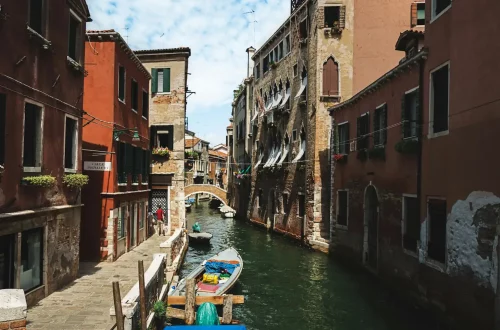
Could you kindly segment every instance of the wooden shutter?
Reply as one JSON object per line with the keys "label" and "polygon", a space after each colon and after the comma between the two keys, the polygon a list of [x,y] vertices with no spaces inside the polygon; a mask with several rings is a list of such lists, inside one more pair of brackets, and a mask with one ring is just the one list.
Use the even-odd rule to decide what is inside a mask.
{"label": "wooden shutter", "polygon": [[167,69],[163,69],[163,92],[170,92],[170,68],[165,68]]}
{"label": "wooden shutter", "polygon": [[340,7],[339,24],[340,28],[343,29],[345,28],[346,14],[346,6],[342,6]]}
{"label": "wooden shutter", "polygon": [[330,57],[327,61],[323,66],[323,95],[327,95],[329,96],[333,95],[335,96],[339,94],[338,89],[338,74],[339,76],[338,68],[338,64]]}
{"label": "wooden shutter", "polygon": [[382,114],[382,109],[380,108],[375,110],[375,114],[373,124],[374,130],[374,145],[378,145],[381,144],[380,138],[380,134],[379,130],[381,129],[380,124],[380,118]]}
{"label": "wooden shutter", "polygon": [[418,17],[417,8],[417,3],[412,3],[411,6],[411,27],[415,27],[417,24]]}
{"label": "wooden shutter", "polygon": [[402,138],[406,138],[405,137],[407,133],[406,128],[406,117],[407,119],[406,112],[406,94],[403,94],[401,102],[401,130]]}
{"label": "wooden shutter", "polygon": [[152,76],[151,89],[151,93],[157,93],[158,88],[157,83],[158,73],[158,69],[153,68],[152,71]]}
{"label": "wooden shutter", "polygon": [[382,111],[381,116],[381,129],[383,129],[383,130],[380,135],[382,140],[381,142],[384,146],[387,142],[387,105],[384,105],[382,109],[380,110]]}

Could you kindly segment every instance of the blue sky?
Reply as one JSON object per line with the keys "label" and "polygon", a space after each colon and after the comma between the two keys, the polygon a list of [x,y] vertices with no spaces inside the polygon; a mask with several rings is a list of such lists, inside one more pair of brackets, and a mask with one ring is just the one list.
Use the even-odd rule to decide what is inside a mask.
{"label": "blue sky", "polygon": [[[86,28],[91,29],[113,29],[119,32],[128,42],[132,49],[149,49],[183,47],[190,47],[192,54],[189,65],[188,88],[196,93],[188,98],[187,114],[189,122],[189,129],[196,132],[198,136],[210,142],[211,146],[225,142],[226,127],[229,123],[233,91],[246,76],[247,58],[245,50],[250,46],[259,47],[284,22],[290,11],[290,0],[99,0],[87,0],[93,21]],[[244,13],[255,10],[255,42],[254,39],[254,15]]]}

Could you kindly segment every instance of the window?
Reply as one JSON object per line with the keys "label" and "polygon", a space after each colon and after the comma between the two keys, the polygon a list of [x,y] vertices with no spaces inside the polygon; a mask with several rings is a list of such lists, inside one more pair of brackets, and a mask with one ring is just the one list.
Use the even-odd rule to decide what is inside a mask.
{"label": "window", "polygon": [[119,216],[117,223],[117,233],[118,239],[121,239],[125,237],[125,227],[126,219],[127,207],[126,205],[122,205],[120,209]]}
{"label": "window", "polygon": [[263,73],[266,73],[269,69],[269,57],[267,56],[265,56],[263,60]]}
{"label": "window", "polygon": [[285,37],[284,42],[284,55],[285,55],[289,54],[291,50],[290,36],[289,34]]}
{"label": "window", "polygon": [[431,126],[431,133],[438,133],[448,131],[449,102],[449,65],[447,64],[431,73],[431,116],[432,121]]}
{"label": "window", "polygon": [[133,159],[134,154],[132,146],[128,144],[120,142],[118,145],[118,153],[117,157],[118,159],[117,164],[117,168],[118,184],[128,184],[128,174],[132,174],[134,160]]}
{"label": "window", "polygon": [[272,50],[268,55],[269,59],[269,63],[271,63],[275,62],[274,54]]}
{"label": "window", "polygon": [[80,20],[70,10],[69,33],[69,39],[68,56],[75,61],[79,63],[81,59],[82,38],[82,25]]}
{"label": "window", "polygon": [[337,149],[339,154],[348,154],[349,152],[349,124],[350,123],[347,122],[340,124],[338,126],[338,144]]}
{"label": "window", "polygon": [[149,176],[150,168],[150,154],[149,150],[142,150],[143,154],[142,161],[143,159],[141,182],[143,184],[147,184]]}
{"label": "window", "polygon": [[446,249],[446,233],[447,209],[446,200],[440,199],[434,199],[430,198],[428,201],[428,210],[429,232],[428,236],[429,240],[428,245],[428,257],[438,262],[445,263]]}
{"label": "window", "polygon": [[153,146],[156,148],[167,148],[170,150],[174,150],[174,143],[173,139],[174,133],[174,129],[173,125],[167,125],[165,126],[152,126],[152,133],[151,138],[153,142]]}
{"label": "window", "polygon": [[43,6],[44,0],[30,0],[29,3],[29,27],[35,31],[39,34],[43,36],[43,32],[42,30],[44,18],[43,15]]}
{"label": "window", "polygon": [[433,18],[434,18],[446,10],[451,4],[452,0],[432,0],[432,12]]}
{"label": "window", "polygon": [[417,3],[413,3],[411,6],[411,25],[412,27],[417,26],[421,26],[425,25],[425,2],[419,2]]}
{"label": "window", "polygon": [[298,64],[295,64],[293,67],[293,73],[294,77],[297,77],[298,75]]}
{"label": "window", "polygon": [[142,93],[142,117],[146,118],[147,119],[149,115],[149,101],[148,92],[144,91]]}
{"label": "window", "polygon": [[168,93],[171,91],[170,80],[170,68],[164,68],[162,69],[152,69],[152,93]]}
{"label": "window", "polygon": [[14,268],[15,261],[14,256],[14,249],[15,235],[5,235],[0,237],[0,290],[5,289],[14,288],[14,279],[15,275]]}
{"label": "window", "polygon": [[284,50],[284,41],[282,40],[279,44],[278,48],[278,52],[279,60],[281,60],[284,56],[285,55]]}
{"label": "window", "polygon": [[417,117],[419,97],[419,90],[418,88],[414,90],[406,93],[403,97],[402,112],[403,134],[403,138],[411,138],[417,136]]}
{"label": "window", "polygon": [[38,228],[28,231],[22,232],[21,239],[21,249],[20,282],[20,288],[27,292],[43,284],[43,228]]}
{"label": "window", "polygon": [[144,163],[142,158],[143,156],[142,148],[132,147],[132,151],[133,155],[132,160],[132,183],[134,184],[138,184],[139,182],[139,175],[143,174],[142,167]]}
{"label": "window", "polygon": [[131,102],[132,110],[138,111],[139,106],[138,105],[139,101],[138,98],[139,92],[138,83],[134,80],[132,80],[131,85]]}
{"label": "window", "polygon": [[122,100],[120,101],[125,102],[125,98],[126,74],[125,68],[123,66],[119,66],[119,75],[118,94],[119,100]]}
{"label": "window", "polygon": [[298,216],[302,218],[305,216],[305,195],[299,195],[298,198]]}
{"label": "window", "polygon": [[339,95],[339,69],[337,64],[332,57],[329,57],[327,61],[323,65],[323,95],[334,96]]}
{"label": "window", "polygon": [[[6,133],[5,128],[6,130],[6,95],[4,94],[0,94],[0,165],[4,165],[5,161],[5,145]],[[1,277],[1,272],[0,275]]]}
{"label": "window", "polygon": [[292,132],[292,142],[295,142],[297,139],[297,131],[295,128]]}
{"label": "window", "polygon": [[305,18],[304,20],[300,22],[299,28],[300,38],[302,39],[306,39],[308,36],[307,21]]}
{"label": "window", "polygon": [[338,190],[337,193],[337,225],[342,226],[346,226],[347,228],[348,222],[348,200],[349,192],[346,190]]}
{"label": "window", "polygon": [[339,26],[340,22],[340,6],[330,6],[324,8],[324,23],[325,27],[330,27]]}
{"label": "window", "polygon": [[368,138],[370,122],[369,119],[369,113],[366,113],[360,117],[357,118],[357,149],[360,150],[366,149],[370,146],[368,145],[369,141]]}
{"label": "window", "polygon": [[70,117],[66,115],[65,124],[65,138],[64,161],[64,169],[75,170],[77,169],[77,161],[78,139],[78,130],[77,128],[78,124],[77,120]]}
{"label": "window", "polygon": [[418,211],[419,205],[416,197],[410,196],[403,196],[403,245],[404,249],[414,252],[417,252],[417,243],[420,239],[420,221],[418,218]]}
{"label": "window", "polygon": [[144,228],[144,224],[146,222],[144,221],[147,216],[147,212],[146,211],[144,202],[141,202],[139,205],[139,215],[140,213],[139,220],[139,227],[140,229]]}
{"label": "window", "polygon": [[258,192],[258,207],[261,208],[264,206],[263,194],[263,190],[261,189],[259,189]]}
{"label": "window", "polygon": [[374,139],[374,146],[381,146],[386,144],[387,140],[387,105],[385,104],[375,109],[374,115],[374,129],[373,133]]}
{"label": "window", "polygon": [[23,145],[24,143],[23,152],[23,166],[26,168],[41,168],[42,150],[42,128],[43,120],[42,122],[43,111],[41,107],[31,103],[25,103],[24,133]]}
{"label": "window", "polygon": [[258,79],[260,78],[260,63],[258,63],[255,67],[255,78]]}

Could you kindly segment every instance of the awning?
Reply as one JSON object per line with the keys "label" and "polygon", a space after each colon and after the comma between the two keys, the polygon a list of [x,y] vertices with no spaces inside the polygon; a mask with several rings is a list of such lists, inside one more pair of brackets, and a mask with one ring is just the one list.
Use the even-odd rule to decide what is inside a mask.
{"label": "awning", "polygon": [[259,114],[259,113],[258,109],[255,109],[255,113],[251,120],[253,122],[256,120]]}
{"label": "awning", "polygon": [[272,94],[268,99],[267,103],[265,107],[265,111],[269,111],[271,108],[273,103],[273,99]]}
{"label": "awning", "polygon": [[307,85],[307,77],[308,76],[304,77],[301,83],[301,85],[299,91],[295,97],[296,98],[300,97],[301,95],[304,91]]}
{"label": "awning", "polygon": [[289,86],[286,91],[285,96],[282,101],[280,105],[278,106],[281,108],[286,106],[286,104],[288,101],[290,97],[291,93],[291,89]]}
{"label": "awning", "polygon": [[297,163],[303,156],[305,152],[306,145],[306,141],[304,139],[301,143],[300,149],[299,152],[295,158],[292,162],[295,163]]}
{"label": "awning", "polygon": [[277,152],[276,148],[273,148],[269,157],[267,161],[264,166],[265,167],[269,167],[271,162],[275,156],[276,152]]}
{"label": "awning", "polygon": [[280,148],[273,159],[270,165],[270,166],[274,166],[280,157],[281,155],[281,148]]}
{"label": "awning", "polygon": [[258,161],[254,167],[254,169],[257,169],[258,167],[261,163],[264,155],[262,153],[259,157]]}
{"label": "awning", "polygon": [[282,165],[287,156],[287,155],[289,151],[289,145],[285,145],[283,149],[283,153],[280,160],[279,161],[277,165]]}
{"label": "awning", "polygon": [[272,105],[271,109],[274,109],[278,107],[279,106],[282,99],[283,98],[282,93],[281,91],[275,95],[273,104]]}

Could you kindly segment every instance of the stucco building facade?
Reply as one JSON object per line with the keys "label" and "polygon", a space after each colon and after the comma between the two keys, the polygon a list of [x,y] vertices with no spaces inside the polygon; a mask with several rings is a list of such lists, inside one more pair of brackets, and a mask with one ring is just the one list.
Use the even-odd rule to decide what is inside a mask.
{"label": "stucco building facade", "polygon": [[0,166],[1,175],[0,190],[0,289],[16,288],[25,290],[28,307],[76,279],[79,267],[79,254],[81,205],[79,189],[70,189],[63,181],[66,175],[81,173],[81,133],[83,110],[84,65],[85,61],[84,40],[86,23],[91,20],[86,1],[61,1],[40,2],[39,6],[29,7],[27,2],[10,1],[1,5],[0,38],[3,50],[0,54]]}
{"label": "stucco building facade", "polygon": [[495,297],[498,288],[498,246],[499,196],[497,167],[498,159],[488,153],[499,132],[498,91],[490,87],[499,85],[500,64],[492,55],[499,48],[480,35],[495,35],[500,32],[500,25],[494,14],[500,9],[499,4],[483,1],[469,2],[430,0],[418,3],[424,11],[425,35],[408,26],[395,41],[397,49],[407,51],[401,63],[375,80],[351,99],[330,109],[336,142],[332,145],[332,253],[358,262],[402,292],[439,312],[460,329],[493,329],[498,307]]}
{"label": "stucco building facade", "polygon": [[251,221],[304,241],[317,249],[328,251],[330,239],[330,168],[329,164],[330,124],[327,109],[333,105],[350,98],[354,93],[391,68],[401,59],[398,51],[382,46],[393,41],[410,23],[412,1],[387,1],[382,4],[365,1],[292,1],[291,15],[252,57],[255,63],[253,90],[254,101],[251,119],[253,144],[251,197],[248,215]]}
{"label": "stucco building facade", "polygon": [[94,122],[83,127],[83,151],[84,173],[90,176],[90,184],[83,189],[82,201],[86,205],[82,214],[82,228],[81,255],[83,260],[90,261],[104,260],[113,261],[143,242],[152,233],[147,220],[149,189],[150,150],[149,131],[149,81],[151,76],[120,35],[113,30],[87,31],[87,40],[86,44],[88,75],[85,80],[84,106],[87,111],[87,117]]}
{"label": "stucco building facade", "polygon": [[[150,99],[150,115],[149,119],[151,142],[150,146],[152,151],[150,209],[154,213],[160,204],[165,211],[168,220],[167,231],[171,232],[176,229],[185,227],[184,181],[186,97],[187,93],[188,61],[191,54],[190,48],[180,48],[134,51],[152,76],[150,87],[151,94]],[[168,153],[161,152],[165,149],[169,150]]]}

